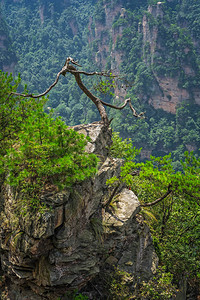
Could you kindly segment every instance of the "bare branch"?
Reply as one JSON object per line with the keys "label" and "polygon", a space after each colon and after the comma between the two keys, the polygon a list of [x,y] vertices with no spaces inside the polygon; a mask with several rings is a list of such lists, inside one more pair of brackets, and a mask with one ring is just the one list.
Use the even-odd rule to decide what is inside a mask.
{"label": "bare branch", "polygon": [[97,75],[100,76],[108,77],[112,77],[113,78],[118,76],[116,75],[111,75],[106,72],[88,72],[76,70],[66,70],[69,72],[73,74],[76,73],[83,74],[89,76]]}
{"label": "bare branch", "polygon": [[78,61],[76,61],[72,58],[71,57],[67,57],[67,58],[65,62],[64,66],[67,66],[68,68],[70,61],[73,65],[74,64],[76,65],[80,67],[82,66],[78,64]]}
{"label": "bare branch", "polygon": [[125,100],[123,105],[119,107],[105,102],[101,100],[101,102],[102,104],[115,109],[120,110],[124,108],[127,104],[130,100],[131,102],[131,99],[129,98]]}
{"label": "bare branch", "polygon": [[74,65],[80,66],[77,61],[76,62],[73,58],[69,57],[66,60],[65,64],[63,68],[66,72],[69,72],[73,74],[77,73],[82,74],[89,76],[97,75],[101,76],[112,77],[117,77],[117,75],[110,75],[109,73],[105,72],[90,72],[80,71],[75,68],[70,68],[70,64],[68,63],[76,64]]}
{"label": "bare branch", "polygon": [[136,117],[140,117],[145,118],[144,114],[146,113],[144,112],[139,113],[141,114],[137,114],[135,109],[133,107],[131,103],[131,99],[129,98],[125,100],[123,105],[119,107],[105,102],[101,100],[101,103],[106,106],[119,110],[122,110],[127,104],[128,102],[129,104],[129,105],[132,111],[134,116]]}
{"label": "bare branch", "polygon": [[169,185],[168,190],[163,196],[150,203],[147,203],[141,204],[141,208],[142,207],[152,206],[158,203],[164,199],[169,195],[172,193],[171,185]]}
{"label": "bare branch", "polygon": [[133,107],[131,103],[131,101],[129,101],[129,105],[132,111],[134,116],[137,117],[141,118],[145,118],[144,114],[146,113],[144,112],[139,113],[141,114],[137,114],[135,109]]}
{"label": "bare branch", "polygon": [[93,102],[96,106],[98,110],[100,115],[103,122],[106,126],[109,126],[109,122],[107,114],[105,108],[101,102],[101,100],[90,92],[83,83],[80,76],[79,72],[70,72],[75,70],[77,69],[73,66],[72,65],[68,65],[67,71],[71,73],[75,76],[75,79],[78,85],[81,89]]}
{"label": "bare branch", "polygon": [[19,93],[11,92],[9,96],[13,94],[13,95],[20,96],[28,98],[28,97],[35,98],[39,98],[46,95],[58,82],[60,76],[63,72],[63,68],[57,75],[56,79],[52,85],[50,85],[50,87],[44,92],[38,95],[29,94],[25,94]]}
{"label": "bare branch", "polygon": [[132,111],[134,116],[139,118],[142,117],[144,118],[144,112],[137,114],[135,109],[134,108],[131,103],[131,99],[129,98],[125,100],[123,105],[119,107],[105,102],[101,100],[90,92],[87,88],[83,83],[81,79],[80,74],[83,74],[87,76],[93,76],[93,75],[110,77],[112,78],[117,77],[119,76],[108,74],[110,73],[104,72],[90,72],[80,71],[76,69],[73,65],[75,65],[80,67],[82,66],[78,64],[78,61],[75,61],[73,58],[69,57],[66,60],[64,65],[60,72],[57,75],[56,79],[52,85],[50,85],[48,89],[44,92],[38,95],[28,94],[19,93],[11,92],[8,97],[9,99],[10,95],[13,95],[20,96],[24,97],[39,98],[48,94],[51,89],[58,83],[60,75],[66,76],[66,73],[70,73],[74,75],[76,81],[81,90],[91,99],[96,106],[98,110],[102,120],[105,125],[109,126],[110,123],[104,106],[107,106],[115,109],[122,110],[129,102],[129,106]]}

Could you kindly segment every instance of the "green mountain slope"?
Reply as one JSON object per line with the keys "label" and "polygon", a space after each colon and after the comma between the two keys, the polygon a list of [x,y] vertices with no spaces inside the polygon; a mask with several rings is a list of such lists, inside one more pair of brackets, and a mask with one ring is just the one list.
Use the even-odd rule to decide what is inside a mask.
{"label": "green mountain slope", "polygon": [[[189,4],[184,1],[173,1],[160,2],[154,1],[143,2],[138,7],[134,1],[131,5],[124,1],[113,2],[103,1],[105,17],[95,22],[94,47],[94,57],[100,66],[104,65],[123,75],[126,81],[118,84],[116,91],[117,98],[112,99],[115,102],[128,96],[135,100],[135,106],[138,111],[146,111],[147,120],[134,120],[128,111],[121,114],[111,113],[115,118],[112,124],[115,130],[119,131],[123,137],[131,137],[137,147],[143,147],[142,155],[144,158],[152,155],[163,155],[171,151],[175,160],[179,160],[185,150],[193,150],[197,153],[200,146],[199,141],[199,122],[200,84],[198,28],[198,13],[200,6],[195,0]],[[110,19],[112,19],[112,26],[110,26]]]}
{"label": "green mountain slope", "polygon": [[[80,62],[84,70],[89,71],[106,69],[118,74],[124,79],[116,81],[116,86],[113,91],[115,96],[106,95],[100,96],[107,101],[117,103],[130,96],[137,110],[146,112],[146,119],[140,120],[134,119],[128,110],[120,112],[109,110],[110,117],[114,117],[112,125],[115,130],[120,132],[123,137],[131,137],[138,148],[143,147],[141,158],[148,158],[150,154],[157,155],[166,154],[171,151],[175,160],[180,160],[185,150],[194,150],[198,155],[200,146],[200,120],[199,105],[200,101],[199,40],[199,32],[200,4],[193,0],[189,3],[177,0],[160,2],[154,1],[132,1],[114,0],[84,1],[78,0],[64,1],[18,1],[4,0],[2,4],[3,15],[7,23],[14,50],[17,54],[18,63],[15,69],[15,73],[21,72],[22,83],[26,83],[30,91],[36,93],[44,91],[54,80],[64,63],[67,56],[71,56]],[[94,121],[100,119],[92,103],[81,92],[72,78],[68,74],[67,78],[62,78],[56,87],[50,92],[49,99],[46,109],[55,108],[55,112],[69,125]],[[99,83],[91,78],[84,78],[87,85],[94,92],[93,85]]]}
{"label": "green mountain slope", "polygon": [[1,71],[3,68],[4,70],[9,72],[13,72],[14,68],[15,65],[17,61],[15,52],[13,48],[12,47],[11,40],[9,35],[9,31],[6,23],[4,19],[2,14],[1,7],[0,8],[0,67]]}

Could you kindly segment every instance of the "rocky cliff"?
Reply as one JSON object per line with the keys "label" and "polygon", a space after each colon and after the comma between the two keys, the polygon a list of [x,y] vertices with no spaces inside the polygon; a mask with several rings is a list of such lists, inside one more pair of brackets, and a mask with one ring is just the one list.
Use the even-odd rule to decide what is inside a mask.
{"label": "rocky cliff", "polygon": [[[125,75],[136,87],[135,92],[140,100],[148,103],[156,109],[162,109],[167,112],[175,114],[177,105],[187,100],[200,104],[200,87],[192,83],[199,77],[199,71],[196,67],[198,64],[194,57],[194,47],[198,41],[189,42],[190,38],[187,31],[183,28],[187,28],[187,24],[178,23],[175,25],[168,23],[169,16],[166,8],[171,1],[163,2],[148,6],[141,3],[142,16],[138,12],[138,7],[135,11],[134,3],[130,9],[125,1],[104,1],[102,5],[104,12],[104,18],[95,20],[95,29],[92,37],[91,28],[92,21],[90,21],[89,28],[90,35],[89,42],[95,41],[95,60],[97,64],[102,69],[106,67],[111,69],[117,74],[123,74],[125,69]],[[117,86],[115,90],[115,94],[117,98],[124,99],[127,93],[123,84]],[[147,77],[138,73],[141,62],[149,73]],[[134,54],[134,46],[141,40],[140,45]],[[137,83],[141,84],[143,82],[142,89],[137,88]],[[129,32],[127,27],[134,25],[131,32]],[[134,20],[134,14],[138,16]],[[178,42],[182,39],[182,45]],[[133,14],[131,16],[131,9]],[[183,37],[185,34],[185,41]]]}
{"label": "rocky cliff", "polygon": [[[167,27],[168,25],[164,19],[165,15],[164,6],[164,2],[157,2],[157,4],[152,6],[148,6],[148,13],[143,16],[142,24],[143,42],[143,55],[145,62],[148,66],[149,62],[154,76],[154,81],[151,94],[148,98],[148,102],[156,109],[160,108],[170,113],[175,114],[176,110],[178,104],[184,101],[193,99],[197,104],[200,104],[200,89],[189,89],[180,85],[180,71],[185,75],[183,76],[190,78],[194,78],[199,75],[195,71],[194,67],[192,66],[191,62],[182,60],[181,62],[182,66],[182,70],[178,69],[175,75],[171,76],[166,74],[164,69],[162,74],[158,74],[155,66],[163,63],[161,62],[157,63],[160,53],[165,53],[169,50],[167,44],[170,43],[169,36],[163,36],[163,32],[161,31],[160,26]],[[181,51],[192,56],[192,49],[185,45],[183,49],[179,49],[181,57]],[[174,32],[173,37],[176,41],[180,38],[177,32]],[[145,54],[145,46],[149,46],[149,52]],[[169,53],[165,56],[165,62],[162,62],[168,64],[167,63]],[[148,56],[150,56],[150,63],[148,60]],[[154,20],[155,24],[152,24],[152,20]],[[155,22],[159,20],[159,23]],[[174,55],[172,52],[170,55]]]}
{"label": "rocky cliff", "polygon": [[[187,21],[179,21],[183,13],[171,7],[176,1],[158,2],[148,7],[147,1],[138,4],[131,1],[118,0],[104,1],[106,0],[89,1],[87,10],[91,11],[89,17],[84,17],[84,6],[82,2],[56,0],[31,2],[32,1],[0,1],[5,11],[7,19],[16,47],[19,58],[19,71],[27,84],[30,80],[32,85],[42,90],[46,87],[46,79],[55,75],[58,62],[63,64],[67,50],[70,55],[80,57],[86,55],[84,48],[82,55],[81,44],[89,43],[91,47],[90,54],[86,53],[88,61],[93,55],[93,60],[101,70],[107,69],[128,79],[128,86],[134,87],[130,94],[135,95],[143,102],[150,104],[156,109],[161,109],[174,114],[178,104],[186,100],[200,104],[199,70],[197,57],[199,46],[198,38],[189,32]],[[9,51],[11,51],[11,41],[4,29],[4,33],[0,32],[0,51],[3,55],[0,61],[0,68],[6,71],[13,71],[16,60],[13,53],[8,56]],[[123,101],[128,91],[124,82],[120,82],[115,89],[115,96]],[[21,10],[18,18],[25,21],[25,26],[21,26],[20,21],[18,27],[12,31],[15,25],[13,21],[16,16],[15,11]],[[57,39],[52,41],[53,31],[50,35],[47,24],[50,20],[54,23]],[[30,70],[34,76],[28,77],[26,65],[31,65],[34,70]],[[148,72],[147,76],[139,71],[142,63]],[[41,40],[44,44],[37,44],[33,38],[35,30],[38,35],[36,40]],[[54,70],[54,73],[40,73],[42,65],[45,70]],[[46,47],[53,54],[50,60],[48,54],[45,58]],[[29,29],[28,39],[23,39],[30,25],[32,33]],[[33,10],[37,18],[33,21]],[[23,32],[18,32],[18,28],[22,28]],[[49,59],[47,66],[43,65]],[[36,21],[37,27],[32,26]],[[66,49],[62,48],[66,42]],[[41,75],[46,78],[41,80]],[[173,20],[173,14],[177,16]],[[25,13],[22,8],[27,9]],[[194,23],[199,23],[196,19]],[[88,44],[87,51],[89,52]]]}
{"label": "rocky cliff", "polygon": [[[112,1],[108,3],[106,1],[100,5],[102,5],[101,9],[102,9],[104,17],[95,19],[94,24],[91,17],[88,28],[89,28],[89,35],[88,39],[89,43],[96,42],[97,46],[94,53],[93,53],[96,64],[102,68],[105,68],[108,63],[111,69],[118,73],[119,71],[119,67],[122,62],[122,54],[120,51],[116,51],[116,47],[115,49],[117,38],[122,37],[123,26],[119,26],[113,29],[113,25],[115,18],[120,17],[125,18],[125,11],[126,11],[123,7],[122,1],[118,1],[117,2]],[[94,25],[95,29],[93,32],[92,27]]]}
{"label": "rocky cliff", "polygon": [[111,131],[98,122],[93,124],[76,126],[75,130],[89,136],[92,140],[88,143],[87,151],[95,153],[100,157],[98,172],[94,177],[74,186],[70,189],[61,191],[52,190],[42,196],[42,200],[49,209],[44,213],[23,215],[19,218],[16,213],[18,196],[10,186],[4,186],[1,191],[1,232],[0,236],[1,270],[4,275],[1,283],[2,299],[16,300],[35,299],[54,299],[65,294],[68,290],[79,289],[87,285],[90,280],[107,268],[113,265],[117,266],[122,270],[127,271],[136,277],[147,279],[151,276],[155,269],[157,261],[149,230],[139,214],[140,210],[140,204],[133,192],[122,185],[115,198],[114,209],[104,204],[110,199],[112,192],[105,183],[112,176],[118,175],[123,161],[109,157],[108,150],[111,143]]}

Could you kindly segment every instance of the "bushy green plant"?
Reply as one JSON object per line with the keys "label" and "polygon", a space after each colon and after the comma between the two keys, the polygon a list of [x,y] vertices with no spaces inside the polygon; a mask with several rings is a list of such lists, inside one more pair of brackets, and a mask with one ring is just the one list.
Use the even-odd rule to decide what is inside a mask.
{"label": "bushy green plant", "polygon": [[119,268],[115,268],[114,272],[111,273],[110,276],[109,293],[112,298],[110,299],[116,300],[120,299],[121,300],[126,300],[131,299],[131,294],[132,294],[131,290],[131,286],[133,282],[133,278],[132,275],[125,271],[120,270]]}
{"label": "bushy green plant", "polygon": [[131,275],[131,274],[118,268],[114,268],[114,270],[107,273],[106,279],[107,281],[107,299],[124,300],[128,300],[132,299],[139,300],[137,299],[152,300],[165,300],[169,299],[176,294],[178,290],[174,286],[172,283],[173,277],[172,273],[166,272],[165,267],[159,267],[157,271],[152,278],[147,281],[141,281],[141,279]]}
{"label": "bushy green plant", "polygon": [[171,299],[176,294],[177,290],[172,284],[172,281],[173,277],[171,273],[167,273],[166,274],[164,266],[163,268],[160,267],[152,279],[146,282],[143,281],[140,285],[139,291],[137,295],[138,299],[155,300],[164,300]]}
{"label": "bushy green plant", "polygon": [[[145,221],[150,226],[157,253],[161,263],[167,267],[169,271],[174,277],[174,281],[178,282],[181,278],[186,276],[189,283],[194,282],[198,285],[199,279],[200,262],[198,252],[200,236],[199,235],[200,213],[199,204],[200,182],[199,178],[200,170],[200,159],[192,153],[185,152],[185,158],[181,163],[182,167],[182,171],[175,172],[172,163],[171,154],[164,157],[153,157],[145,163],[138,163],[133,160],[127,160],[124,164],[120,176],[110,179],[108,183],[113,186],[122,182],[126,182],[127,186],[137,195],[145,211],[141,212]],[[120,153],[126,152],[127,144],[123,149],[123,145],[117,136],[113,147],[117,149],[117,144],[119,145]]]}
{"label": "bushy green plant", "polygon": [[103,94],[108,94],[112,96],[114,96],[113,89],[116,88],[116,84],[113,75],[112,77],[112,73],[110,73],[109,76],[110,76],[109,79],[103,80],[102,79],[97,82],[97,84],[94,84],[94,89],[99,92]]}
{"label": "bushy green plant", "polygon": [[11,83],[12,78],[1,73],[1,109],[0,113],[1,139],[2,144],[0,166],[0,170],[1,178],[4,178],[4,182],[14,187],[17,191],[22,193],[22,197],[29,205],[33,209],[37,209],[40,203],[40,196],[49,185],[61,188],[66,188],[91,176],[96,170],[97,159],[95,155],[89,154],[84,150],[88,140],[82,135],[69,128],[58,118],[55,119],[45,113],[43,107],[47,99],[37,100],[32,99],[26,100],[8,94],[15,89],[19,82],[19,80],[12,88]]}
{"label": "bushy green plant", "polygon": [[87,300],[88,298],[88,297],[80,293],[81,294],[76,295],[74,299],[75,300]]}
{"label": "bushy green plant", "polygon": [[[88,298],[87,296],[82,294],[83,293],[80,293],[76,290],[72,292],[67,292],[64,297],[65,300],[87,300]],[[56,299],[59,300],[61,300],[61,298]]]}

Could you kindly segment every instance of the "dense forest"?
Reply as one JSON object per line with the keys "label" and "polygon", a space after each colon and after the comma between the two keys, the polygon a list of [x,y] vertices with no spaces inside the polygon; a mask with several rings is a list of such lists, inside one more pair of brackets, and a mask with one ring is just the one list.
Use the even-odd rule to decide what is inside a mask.
{"label": "dense forest", "polygon": [[[0,18],[0,68],[4,71],[12,71],[16,81],[1,72],[0,76],[1,92],[1,134],[1,183],[8,182],[15,187],[22,186],[29,198],[28,209],[46,210],[41,205],[39,198],[41,191],[39,185],[48,183],[50,177],[61,189],[65,186],[71,186],[76,180],[81,181],[95,173],[97,161],[94,156],[87,156],[84,151],[86,142],[83,138],[66,130],[66,126],[92,122],[100,119],[97,111],[91,100],[79,89],[73,77],[68,74],[60,79],[58,83],[50,92],[48,98],[41,101],[23,100],[19,97],[7,97],[11,91],[38,93],[45,91],[53,82],[69,55],[80,62],[80,68],[87,72],[104,70],[118,76],[109,78],[101,77],[85,77],[84,81],[88,88],[99,97],[109,103],[120,105],[123,99],[130,97],[137,112],[145,111],[145,118],[134,118],[128,107],[119,112],[108,107],[107,112],[112,121],[111,126],[115,132],[111,152],[112,157],[124,158],[125,162],[120,178],[113,178],[108,184],[114,188],[120,182],[124,182],[137,195],[143,206],[141,213],[151,229],[155,247],[161,266],[158,276],[147,284],[142,285],[133,298],[126,298],[119,280],[115,279],[115,288],[110,288],[110,299],[169,299],[181,282],[188,285],[188,299],[196,299],[199,292],[200,268],[199,245],[199,201],[200,105],[200,3],[196,1],[177,0],[160,2],[152,0],[139,1],[107,0],[32,1],[24,0],[5,0],[1,3]],[[65,150],[70,148],[70,152],[79,151],[79,156],[67,156]],[[146,205],[156,199],[159,199],[166,196],[154,205]],[[27,206],[22,200],[21,207],[26,214]],[[132,176],[135,169],[140,170],[138,176]],[[10,175],[6,179],[5,170],[10,169]],[[58,164],[63,166],[62,172],[56,168]],[[20,150],[15,146],[20,139]],[[26,172],[23,167],[25,161],[27,165]],[[66,164],[72,166],[67,171]],[[48,158],[49,164],[43,163]],[[31,159],[33,166],[28,165]],[[13,116],[6,113],[12,111]]]}
{"label": "dense forest", "polygon": [[[52,82],[63,65],[67,56],[71,56],[81,64],[86,71],[110,70],[120,76],[114,84],[109,86],[111,91],[101,89],[99,96],[113,103],[119,103],[122,98],[131,97],[137,110],[146,112],[146,119],[136,120],[127,110],[117,113],[109,110],[110,119],[115,116],[111,126],[125,138],[131,137],[138,148],[142,147],[141,157],[145,159],[151,155],[164,155],[171,152],[177,169],[181,168],[179,162],[186,150],[193,151],[198,154],[200,145],[199,136],[199,98],[198,93],[200,89],[199,80],[199,57],[198,36],[199,32],[198,17],[200,8],[195,0],[189,4],[185,1],[174,0],[162,3],[162,8],[156,9],[157,1],[143,1],[142,5],[134,1],[73,1],[65,3],[61,1],[37,1],[33,3],[28,1],[2,1],[2,13],[5,33],[12,42],[12,49],[17,57],[18,62],[15,68],[15,74],[21,74],[23,84],[27,84],[30,91],[36,93],[44,91]],[[62,117],[66,124],[71,125],[98,120],[98,115],[93,105],[79,89],[73,78],[66,76],[50,93],[46,110],[53,108],[56,114]],[[85,79],[92,91],[98,94],[97,87],[102,86],[101,79],[90,79]],[[162,82],[177,82],[176,90],[165,91],[166,86],[162,87]],[[146,19],[148,25],[145,33],[143,24]],[[165,109],[163,105],[173,106],[173,110]],[[180,98],[174,105],[173,101],[175,96]],[[153,10],[147,8],[152,5]]]}

